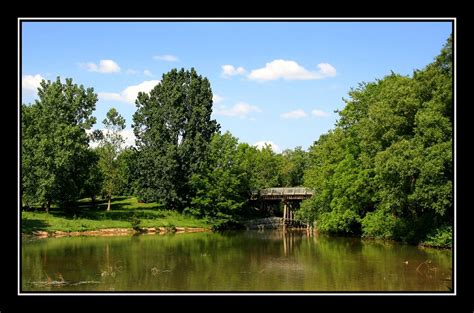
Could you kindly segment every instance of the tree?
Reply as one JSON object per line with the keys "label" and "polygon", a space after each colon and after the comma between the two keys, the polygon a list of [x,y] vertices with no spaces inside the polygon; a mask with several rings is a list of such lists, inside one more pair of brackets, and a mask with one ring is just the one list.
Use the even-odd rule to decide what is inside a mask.
{"label": "tree", "polygon": [[309,150],[309,166],[304,175],[304,183],[315,190],[315,196],[302,204],[301,218],[317,220],[319,229],[330,232],[357,233],[361,231],[363,236],[400,239],[407,242],[418,243],[427,240],[431,243],[439,240],[444,246],[452,231],[453,211],[452,181],[453,177],[452,148],[453,97],[452,92],[452,41],[451,36],[437,58],[422,70],[418,70],[410,77],[393,73],[375,82],[360,84],[358,88],[351,90],[345,108],[339,112],[340,118],[334,130],[321,136]]}
{"label": "tree", "polygon": [[163,75],[161,82],[148,93],[139,93],[136,103],[138,108],[133,117],[133,125],[138,152],[137,164],[139,172],[138,179],[138,196],[145,201],[158,201],[170,209],[181,210],[189,203],[191,196],[190,179],[192,175],[201,171],[205,164],[208,147],[212,136],[220,128],[215,120],[211,120],[212,106],[212,92],[208,79],[198,75],[194,68],[189,71],[174,69]]}
{"label": "tree", "polygon": [[250,196],[250,189],[246,177],[245,172],[242,167],[242,160],[238,150],[238,140],[228,132],[222,135],[216,134],[212,137],[207,161],[207,165],[201,173],[192,174],[191,182],[196,195],[191,200],[191,205],[196,215],[209,217],[224,220],[230,220],[241,214]]}
{"label": "tree", "polygon": [[99,154],[97,149],[89,149],[89,153],[88,162],[90,165],[87,177],[83,184],[83,188],[81,193],[83,197],[90,197],[92,205],[95,206],[96,197],[101,194],[104,177],[103,176],[98,162],[100,158]]}
{"label": "tree", "polygon": [[125,141],[120,133],[125,127],[125,119],[119,114],[115,108],[111,108],[107,113],[106,117],[103,121],[105,128],[102,139],[97,150],[99,154],[99,165],[104,179],[102,184],[102,188],[108,202],[107,211],[110,211],[111,207],[111,200],[113,195],[120,187],[122,177],[120,174],[120,165],[118,159],[119,154],[122,150],[122,146]]}
{"label": "tree", "polygon": [[278,187],[282,186],[282,180],[280,175],[281,161],[280,156],[273,151],[272,146],[267,144],[260,149],[256,149],[255,152],[250,154],[250,157],[252,157],[253,167],[253,174],[255,178],[255,188],[258,190],[263,188]]}
{"label": "tree", "polygon": [[72,83],[72,79],[66,79],[64,85],[58,76],[55,82],[42,80],[38,89],[38,100],[29,105],[22,105],[22,175],[22,186],[21,191],[24,202],[31,204],[42,204],[48,211],[52,202],[57,202],[64,208],[70,208],[79,196],[89,171],[89,139],[86,132],[95,122],[95,118],[91,116],[98,98],[91,87],[87,89]]}
{"label": "tree", "polygon": [[118,164],[119,168],[119,174],[121,177],[121,183],[120,188],[117,192],[117,195],[128,196],[137,194],[138,187],[137,186],[138,171],[137,166],[137,159],[138,155],[137,151],[135,147],[126,147],[119,155],[117,159]]}
{"label": "tree", "polygon": [[305,151],[300,147],[296,147],[294,150],[288,149],[282,152],[281,157],[281,164],[280,173],[282,181],[282,185],[286,187],[295,187],[303,185],[303,177],[307,164],[307,156]]}

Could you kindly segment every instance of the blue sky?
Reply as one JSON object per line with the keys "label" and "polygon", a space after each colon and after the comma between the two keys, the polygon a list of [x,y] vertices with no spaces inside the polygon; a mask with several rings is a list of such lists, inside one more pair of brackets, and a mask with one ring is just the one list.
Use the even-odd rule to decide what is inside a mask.
{"label": "blue sky", "polygon": [[242,142],[253,144],[271,142],[277,152],[298,146],[307,149],[322,134],[333,128],[338,116],[333,111],[345,107],[342,98],[348,98],[348,91],[362,81],[369,82],[393,72],[408,75],[433,61],[451,32],[451,22],[318,22],[22,22],[22,94],[24,103],[32,102],[36,97],[36,89],[40,80],[71,77],[75,82],[94,89],[100,96],[94,113],[98,121],[94,128],[100,129],[106,113],[113,106],[127,119],[127,129],[124,133],[130,143],[134,141],[130,127],[135,110],[134,97],[138,91],[148,91],[172,68],[193,68],[210,80],[214,96],[213,117],[220,123],[222,132],[228,130]]}

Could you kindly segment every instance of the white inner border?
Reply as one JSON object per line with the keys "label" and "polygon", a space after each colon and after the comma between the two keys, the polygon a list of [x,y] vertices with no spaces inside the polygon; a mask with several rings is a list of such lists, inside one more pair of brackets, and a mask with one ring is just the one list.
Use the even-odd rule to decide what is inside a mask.
{"label": "white inner border", "polygon": [[457,144],[456,137],[456,106],[457,102],[456,75],[456,65],[457,43],[456,36],[457,30],[455,17],[449,18],[431,18],[427,17],[419,18],[267,18],[221,18],[217,17],[189,18],[113,18],[109,17],[105,18],[35,18],[21,17],[17,19],[17,30],[18,52],[17,66],[18,70],[18,88],[17,92],[18,98],[17,109],[18,107],[17,130],[17,152],[18,158],[17,169],[18,181],[17,188],[18,198],[17,219],[18,227],[20,227],[21,209],[20,186],[21,182],[20,175],[20,138],[21,134],[20,129],[21,121],[20,117],[21,99],[21,76],[20,69],[21,59],[20,26],[22,21],[48,21],[52,20],[63,21],[72,21],[95,20],[115,22],[126,21],[174,21],[178,20],[183,22],[192,21],[201,21],[205,22],[222,21],[273,21],[277,22],[292,21],[360,21],[364,22],[381,21],[389,21],[393,20],[402,22],[405,21],[453,21],[454,56],[454,68],[453,72],[454,78],[454,155],[454,228],[454,257],[452,265],[454,269],[454,293],[404,293],[400,292],[392,293],[351,293],[345,292],[323,293],[314,292],[294,293],[275,292],[273,293],[240,293],[225,292],[219,293],[194,293],[190,292],[176,293],[161,293],[157,292],[143,293],[129,293],[125,292],[103,293],[89,293],[85,292],[77,293],[22,293],[20,289],[21,280],[20,273],[20,234],[21,230],[18,228],[17,239],[17,251],[18,263],[17,272],[18,276],[17,295],[24,296],[68,296],[72,295],[101,296],[120,296],[124,295],[141,296],[146,295],[157,296],[180,295],[188,296],[189,295],[203,296],[252,295],[256,296],[265,295],[271,295],[275,296],[286,295],[304,295],[309,296],[318,295],[331,296],[340,295],[351,296],[355,295],[360,296],[384,296],[388,295],[421,296],[457,296],[457,247],[456,243],[457,231],[457,218],[456,209],[457,205],[456,180],[456,148]]}

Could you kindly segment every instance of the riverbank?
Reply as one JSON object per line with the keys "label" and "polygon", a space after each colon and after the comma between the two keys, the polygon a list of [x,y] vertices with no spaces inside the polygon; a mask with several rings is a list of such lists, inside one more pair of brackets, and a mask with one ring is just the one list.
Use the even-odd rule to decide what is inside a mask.
{"label": "riverbank", "polygon": [[175,211],[171,211],[160,208],[157,203],[139,203],[135,197],[116,197],[112,203],[112,210],[107,213],[105,201],[98,202],[93,206],[90,200],[85,199],[79,202],[79,206],[75,212],[65,212],[57,208],[52,208],[49,213],[37,210],[21,211],[21,234],[44,236],[72,236],[76,235],[87,236],[92,236],[126,234],[132,234],[137,232],[150,233],[179,232],[209,230],[208,221],[190,216],[183,215]]}
{"label": "riverbank", "polygon": [[85,236],[123,236],[139,234],[163,234],[176,233],[174,234],[187,233],[204,232],[211,231],[207,228],[187,227],[176,227],[172,228],[166,227],[151,227],[149,228],[143,228],[139,230],[135,230],[132,228],[111,228],[94,230],[84,231],[73,231],[69,232],[65,231],[55,231],[51,232],[43,231],[34,231],[31,233],[22,233],[22,235],[27,236],[33,236],[37,238],[44,238],[51,237],[58,238],[62,237]]}

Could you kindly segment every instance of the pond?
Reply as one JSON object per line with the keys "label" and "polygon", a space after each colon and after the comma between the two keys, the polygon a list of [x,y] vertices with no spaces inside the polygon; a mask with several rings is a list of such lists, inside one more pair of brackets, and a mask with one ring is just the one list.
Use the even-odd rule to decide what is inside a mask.
{"label": "pond", "polygon": [[407,292],[448,292],[452,286],[452,252],[448,250],[422,249],[414,246],[391,242],[383,242],[343,237],[332,237],[320,235],[310,236],[304,231],[268,231],[264,230],[227,233],[196,233],[110,237],[73,237],[38,239],[22,239],[21,291],[46,292],[209,292],[221,291],[228,292],[285,292],[370,291]]}

